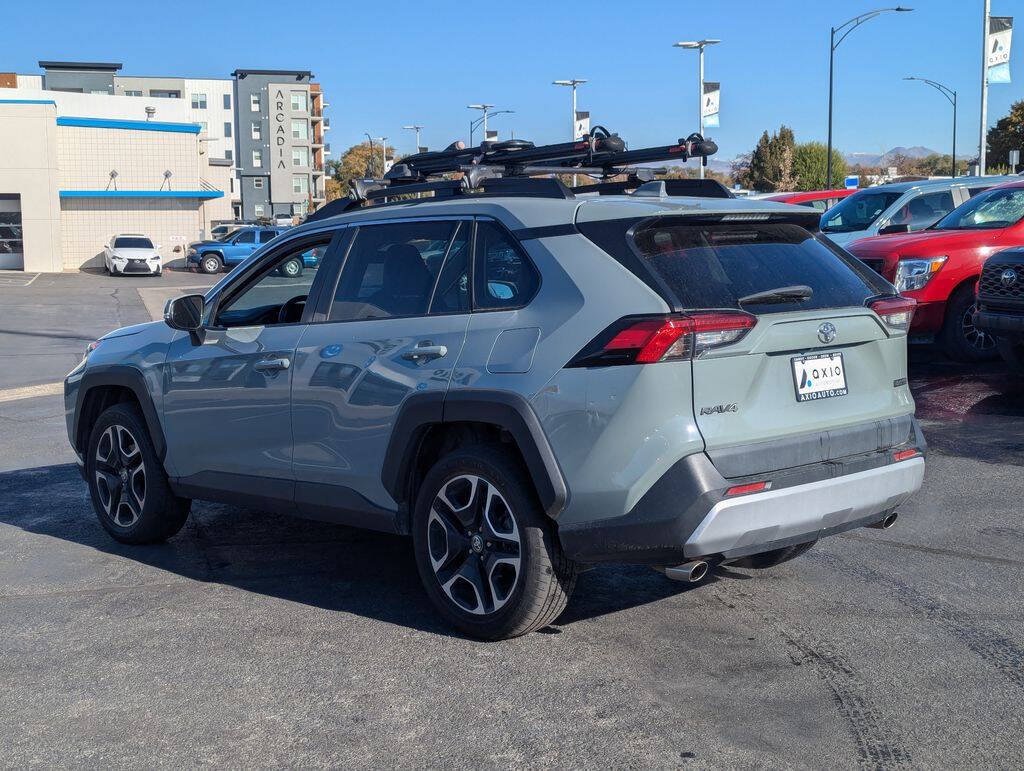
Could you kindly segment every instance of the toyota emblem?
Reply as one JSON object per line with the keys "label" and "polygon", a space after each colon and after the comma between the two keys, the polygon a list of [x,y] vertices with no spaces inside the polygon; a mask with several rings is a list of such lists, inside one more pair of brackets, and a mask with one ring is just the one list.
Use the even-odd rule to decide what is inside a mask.
{"label": "toyota emblem", "polygon": [[1001,274],[1000,278],[1001,284],[1005,287],[1010,287],[1016,284],[1018,279],[1018,276],[1015,270],[1011,269],[1006,269]]}
{"label": "toyota emblem", "polygon": [[818,339],[825,344],[829,344],[833,342],[837,335],[837,331],[834,325],[828,321],[819,326],[818,331]]}

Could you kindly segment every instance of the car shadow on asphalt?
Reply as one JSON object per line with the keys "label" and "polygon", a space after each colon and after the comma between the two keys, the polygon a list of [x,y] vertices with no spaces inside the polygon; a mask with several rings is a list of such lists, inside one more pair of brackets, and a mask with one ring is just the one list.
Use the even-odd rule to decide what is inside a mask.
{"label": "car shadow on asphalt", "polygon": [[[226,505],[196,501],[184,530],[164,544],[143,546],[120,545],[102,529],[93,511],[84,482],[73,463],[0,473],[0,523],[130,560],[195,581],[216,583],[341,613],[362,616],[426,632],[461,637],[435,614],[422,588],[408,538]],[[573,623],[651,603],[700,588],[702,584],[680,584],[645,566],[602,565],[581,574],[571,602],[549,631],[556,632]],[[31,559],[52,562],[55,576],[70,555],[55,545],[50,555],[33,553]],[[75,591],[75,586],[61,586],[60,591]]]}

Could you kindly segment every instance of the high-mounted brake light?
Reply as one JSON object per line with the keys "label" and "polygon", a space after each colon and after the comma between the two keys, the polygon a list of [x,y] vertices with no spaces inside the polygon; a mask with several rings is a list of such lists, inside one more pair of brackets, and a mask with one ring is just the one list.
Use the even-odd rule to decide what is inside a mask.
{"label": "high-mounted brake light", "polygon": [[915,299],[900,296],[875,300],[869,303],[869,307],[882,318],[883,322],[891,328],[904,331],[909,329],[915,307],[917,303]]}
{"label": "high-mounted brake light", "polygon": [[696,358],[707,350],[739,341],[756,323],[756,317],[741,311],[710,311],[678,315],[645,317],[626,317],[614,323],[593,339],[567,366],[576,367],[609,366],[627,364],[643,364]]}

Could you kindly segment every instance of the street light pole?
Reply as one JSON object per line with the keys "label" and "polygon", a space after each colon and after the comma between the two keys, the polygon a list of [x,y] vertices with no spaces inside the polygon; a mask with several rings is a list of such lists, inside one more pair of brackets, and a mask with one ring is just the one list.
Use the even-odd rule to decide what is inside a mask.
{"label": "street light pole", "polygon": [[367,175],[372,173],[371,167],[374,149],[373,140],[369,132],[364,132],[364,133],[368,140],[369,144],[369,153],[368,160]]}
{"label": "street light pole", "polygon": [[[698,50],[698,132],[702,137],[704,133],[704,118],[703,114],[704,94],[704,48],[722,42],[718,39],[703,39],[698,41],[683,41],[674,43],[673,47]],[[703,159],[699,164],[699,178],[704,179],[705,173]]]}
{"label": "street light pole", "polygon": [[420,130],[425,126],[413,124],[413,125],[402,126],[406,130],[411,130],[415,131],[415,152],[420,152]]}
{"label": "street light pole", "polygon": [[487,138],[487,118],[502,114],[511,114],[515,112],[514,110],[503,110],[488,112],[488,109],[495,105],[487,105],[481,104],[479,105],[466,105],[470,109],[482,109],[482,114],[481,118],[470,121],[470,131],[469,146],[473,147],[473,135],[476,127],[482,124],[484,132],[484,142]]}
{"label": "street light pole", "polygon": [[[857,27],[873,18],[886,12],[909,12],[913,9],[900,6],[895,7],[878,9],[861,14],[848,20],[837,27],[831,27],[829,66],[828,124],[827,153],[827,188],[832,189],[832,141],[833,107],[834,59],[834,51],[850,33]],[[837,41],[837,33],[842,33]]]}
{"label": "street light pole", "polygon": [[990,0],[984,0],[982,40],[982,59],[981,63],[982,71],[981,104],[978,175],[983,177],[986,172],[987,140],[988,77],[987,59],[988,55],[988,40],[990,9]]}
{"label": "street light pole", "polygon": [[903,80],[914,81],[921,81],[934,88],[944,95],[952,105],[953,109],[952,165],[951,177],[956,178],[956,160],[955,156],[956,146],[957,114],[957,92],[938,82],[925,78],[909,76]]}
{"label": "street light pole", "polygon": [[[571,87],[571,104],[570,127],[570,142],[575,141],[576,120],[577,110],[577,95],[576,90],[578,85],[586,83],[586,79],[573,78],[565,80],[556,80],[551,83],[554,85]],[[573,186],[575,187],[577,183],[577,175],[573,173]]]}

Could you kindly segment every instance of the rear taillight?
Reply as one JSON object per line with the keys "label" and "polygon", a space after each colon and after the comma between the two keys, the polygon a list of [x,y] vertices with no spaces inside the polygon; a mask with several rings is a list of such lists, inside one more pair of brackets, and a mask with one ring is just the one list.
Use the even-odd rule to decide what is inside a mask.
{"label": "rear taillight", "polygon": [[738,311],[709,311],[685,314],[649,317],[626,317],[612,324],[597,336],[572,359],[567,366],[576,367],[610,366],[626,364],[642,364],[695,358],[707,350],[739,341],[756,323],[756,316]]}
{"label": "rear taillight", "polygon": [[901,296],[874,300],[868,304],[871,309],[878,314],[886,325],[891,328],[904,331],[909,329],[917,301],[912,298],[907,298]]}

